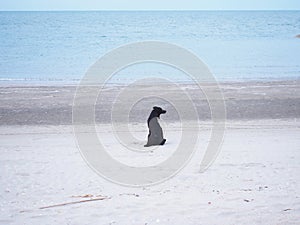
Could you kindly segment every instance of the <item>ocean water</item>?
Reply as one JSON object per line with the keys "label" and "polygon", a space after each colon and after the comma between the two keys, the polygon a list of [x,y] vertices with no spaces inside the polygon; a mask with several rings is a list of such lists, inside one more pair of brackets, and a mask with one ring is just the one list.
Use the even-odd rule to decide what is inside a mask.
{"label": "ocean water", "polygon": [[[200,59],[206,63],[218,81],[278,80],[300,78],[300,38],[294,37],[300,34],[300,11],[94,11],[90,12],[0,12],[0,83],[18,83],[70,83],[77,82],[82,78],[89,67],[99,58],[109,51],[122,45],[138,41],[153,40],[164,41],[179,45],[195,53]],[[179,81],[186,81],[186,75],[172,69],[161,66],[141,64],[120,72],[112,78],[112,82],[127,82],[147,76],[169,77]]]}

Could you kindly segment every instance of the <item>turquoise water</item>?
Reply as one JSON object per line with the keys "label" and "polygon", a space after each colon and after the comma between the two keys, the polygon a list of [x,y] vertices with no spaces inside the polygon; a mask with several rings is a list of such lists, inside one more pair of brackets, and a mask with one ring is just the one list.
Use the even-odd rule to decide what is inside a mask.
{"label": "turquoise water", "polygon": [[[34,82],[59,82],[68,83],[77,82],[82,78],[89,66],[108,51],[122,45],[136,41],[151,40],[165,41],[179,45],[193,52],[206,63],[219,81],[271,80],[296,79],[300,78],[300,38],[295,38],[300,32],[300,11],[146,11],[142,12],[126,11],[95,11],[93,12],[0,12],[0,81],[8,83],[15,82],[29,83]],[[137,66],[115,76],[115,82],[124,82],[153,74],[167,75],[179,80],[185,81],[184,75],[161,67]]]}

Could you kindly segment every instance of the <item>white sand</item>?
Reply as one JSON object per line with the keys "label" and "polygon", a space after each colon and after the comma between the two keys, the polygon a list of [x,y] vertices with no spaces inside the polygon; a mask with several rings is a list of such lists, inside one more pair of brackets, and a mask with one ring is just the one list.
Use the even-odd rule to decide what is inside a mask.
{"label": "white sand", "polygon": [[[0,172],[0,210],[0,224],[6,225],[13,224],[73,224],[190,224],[300,224],[300,122],[295,120],[255,120],[257,121],[229,122],[221,153],[214,164],[204,173],[198,173],[200,160],[204,152],[200,148],[206,145],[209,134],[209,130],[206,125],[202,126],[199,149],[185,168],[173,178],[164,183],[154,186],[143,188],[131,188],[117,185],[106,180],[96,174],[88,167],[77,149],[71,126],[0,126]],[[171,139],[178,134],[175,129],[168,129],[166,135],[168,140],[167,145],[144,155],[148,159],[147,163],[154,163],[168,156],[177,143]],[[39,207],[84,199],[79,197],[71,197],[86,194],[107,196],[111,198],[105,200],[64,206],[46,209],[38,209]],[[121,147],[104,126],[98,135],[108,140],[106,146],[117,151]],[[113,155],[129,163],[141,163],[140,159],[123,153],[118,155],[118,151]],[[141,130],[138,126],[132,128],[136,135],[140,137],[147,134],[143,123]]]}

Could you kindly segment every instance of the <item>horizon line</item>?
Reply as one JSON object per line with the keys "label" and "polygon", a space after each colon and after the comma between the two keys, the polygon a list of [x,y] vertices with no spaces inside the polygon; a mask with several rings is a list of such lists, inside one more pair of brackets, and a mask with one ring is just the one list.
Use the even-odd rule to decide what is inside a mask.
{"label": "horizon line", "polygon": [[300,9],[31,9],[33,10],[28,9],[20,10],[4,9],[0,9],[0,12],[69,12],[76,12],[103,11],[131,11],[135,12],[140,11],[300,11]]}

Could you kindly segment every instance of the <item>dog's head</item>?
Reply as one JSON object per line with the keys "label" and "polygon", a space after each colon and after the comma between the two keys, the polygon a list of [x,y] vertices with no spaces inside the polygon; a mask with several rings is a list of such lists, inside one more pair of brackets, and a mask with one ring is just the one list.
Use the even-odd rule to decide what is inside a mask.
{"label": "dog's head", "polygon": [[148,121],[148,125],[149,123],[149,121],[155,117],[161,118],[160,117],[161,114],[165,114],[166,112],[166,110],[164,110],[160,107],[154,106],[152,112],[151,112],[149,117],[147,121]]}
{"label": "dog's head", "polygon": [[159,118],[160,114],[165,114],[166,112],[166,110],[164,110],[160,107],[154,106],[153,108],[153,112],[154,110],[157,114]]}

